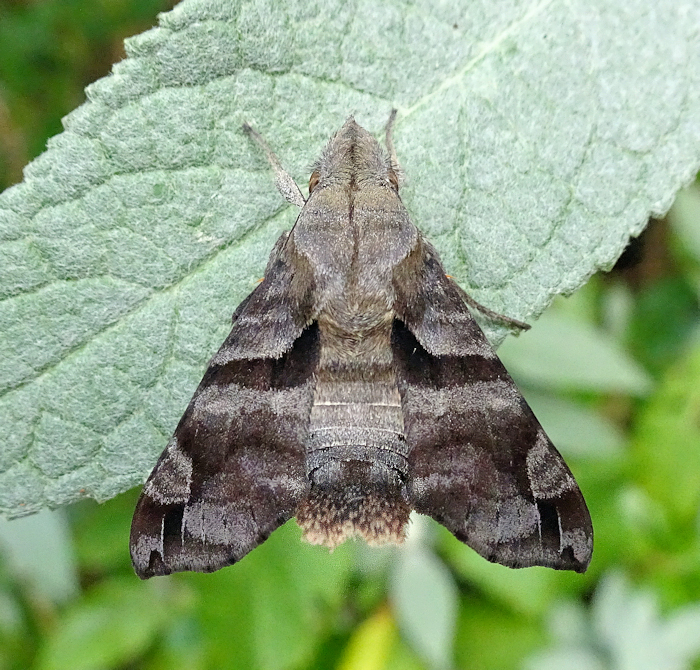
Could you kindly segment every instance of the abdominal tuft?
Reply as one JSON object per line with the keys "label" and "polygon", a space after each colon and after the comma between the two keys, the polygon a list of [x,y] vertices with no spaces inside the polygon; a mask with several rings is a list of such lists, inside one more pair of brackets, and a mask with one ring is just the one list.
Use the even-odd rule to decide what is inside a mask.
{"label": "abdominal tuft", "polygon": [[389,544],[399,544],[404,541],[411,508],[405,501],[398,490],[394,487],[369,484],[344,487],[336,486],[313,487],[309,495],[299,506],[296,516],[297,523],[302,528],[305,540],[312,544],[324,545],[332,549],[354,536],[362,537],[370,546],[379,546]]}

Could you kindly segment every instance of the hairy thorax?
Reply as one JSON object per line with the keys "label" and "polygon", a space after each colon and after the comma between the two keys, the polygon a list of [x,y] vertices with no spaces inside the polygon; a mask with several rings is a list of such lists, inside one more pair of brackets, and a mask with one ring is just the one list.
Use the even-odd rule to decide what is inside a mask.
{"label": "hairy thorax", "polygon": [[362,370],[378,365],[382,368],[391,363],[391,355],[390,342],[394,313],[384,305],[355,303],[351,301],[339,300],[329,303],[317,319],[321,340],[321,349],[322,353],[321,368],[329,371],[344,368],[354,369],[358,373]]}

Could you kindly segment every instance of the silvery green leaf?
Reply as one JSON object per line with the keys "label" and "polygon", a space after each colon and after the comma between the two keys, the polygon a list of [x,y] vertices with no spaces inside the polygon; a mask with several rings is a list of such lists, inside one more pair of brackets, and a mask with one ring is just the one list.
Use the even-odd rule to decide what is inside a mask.
{"label": "silvery green leaf", "polygon": [[[506,0],[387,2],[364,0],[309,2],[186,0],[160,18],[156,28],[127,41],[127,58],[87,90],[88,101],[64,119],[65,129],[25,171],[25,181],[0,195],[0,510],[13,517],[89,496],[102,501],[142,481],[171,433],[210,356],[225,337],[233,308],[259,280],[274,237],[293,222],[294,213],[275,191],[269,165],[239,129],[245,120],[257,126],[300,182],[327,139],[351,112],[363,126],[380,133],[392,105],[399,109],[395,143],[407,177],[404,199],[416,222],[437,245],[450,272],[485,305],[514,317],[532,319],[559,293],[575,291],[596,269],[611,267],[631,236],[640,232],[650,214],[663,214],[700,165],[699,4],[653,0],[513,3]],[[489,335],[498,343],[506,332],[489,323]]]}

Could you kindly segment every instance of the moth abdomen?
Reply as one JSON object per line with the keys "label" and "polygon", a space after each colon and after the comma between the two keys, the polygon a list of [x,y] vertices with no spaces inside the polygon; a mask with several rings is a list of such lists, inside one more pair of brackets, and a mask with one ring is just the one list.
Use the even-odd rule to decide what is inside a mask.
{"label": "moth abdomen", "polygon": [[[359,355],[354,367],[330,370],[326,367],[318,372],[310,419],[305,461],[310,490],[297,509],[297,521],[309,542],[334,547],[353,536],[363,537],[370,546],[403,542],[410,512],[406,483],[408,475],[408,447],[404,438],[401,403],[392,368],[388,365],[372,367]],[[366,370],[373,370],[371,375],[364,374]]]}

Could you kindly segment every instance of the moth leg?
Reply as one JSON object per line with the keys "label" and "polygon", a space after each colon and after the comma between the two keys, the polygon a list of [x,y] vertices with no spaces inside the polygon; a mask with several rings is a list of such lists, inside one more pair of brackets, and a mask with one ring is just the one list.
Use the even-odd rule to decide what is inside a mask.
{"label": "moth leg", "polygon": [[455,282],[455,283],[464,301],[471,307],[479,311],[491,320],[499,321],[508,326],[522,330],[528,330],[532,327],[526,323],[491,310],[478,302],[474,299]]}
{"label": "moth leg", "polygon": [[397,178],[398,185],[400,185],[403,180],[403,172],[398,160],[393,140],[393,131],[397,114],[397,110],[395,108],[391,110],[390,115],[385,128],[385,144],[388,152],[392,170],[393,170]]}
{"label": "moth leg", "polygon": [[298,186],[290,174],[286,172],[275,154],[261,135],[251,127],[248,123],[244,123],[242,128],[244,132],[260,146],[264,152],[275,173],[275,184],[278,190],[288,202],[301,208],[303,207],[306,201]]}

